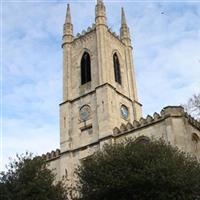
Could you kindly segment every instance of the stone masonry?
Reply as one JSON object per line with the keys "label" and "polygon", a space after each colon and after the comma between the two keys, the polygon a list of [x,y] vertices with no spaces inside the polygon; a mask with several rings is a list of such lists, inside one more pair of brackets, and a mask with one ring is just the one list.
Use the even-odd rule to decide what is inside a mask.
{"label": "stone masonry", "polygon": [[[95,23],[80,34],[73,36],[73,27],[69,4],[68,7],[63,32],[63,41],[62,45],[63,51],[63,101],[60,105],[60,149],[43,155],[49,164],[49,168],[55,170],[57,180],[61,180],[66,174],[73,185],[73,174],[76,167],[80,162],[92,154],[97,150],[101,150],[105,143],[110,143],[119,142],[130,136],[137,140],[148,140],[151,138],[161,138],[184,151],[192,154],[200,158],[200,123],[187,114],[181,106],[169,106],[164,108],[160,114],[156,113],[152,116],[142,117],[142,106],[138,101],[133,61],[131,40],[129,28],[126,21],[124,10],[122,9],[120,36],[113,32],[107,25],[106,9],[102,0],[98,0],[96,5],[95,16]],[[91,80],[81,85],[82,75],[82,70],[89,67],[82,64],[83,56],[86,53],[89,57],[88,62],[90,63],[91,69],[86,73],[91,73]],[[116,73],[120,77],[120,81],[116,79]],[[117,64],[114,64],[114,60],[117,56]]]}

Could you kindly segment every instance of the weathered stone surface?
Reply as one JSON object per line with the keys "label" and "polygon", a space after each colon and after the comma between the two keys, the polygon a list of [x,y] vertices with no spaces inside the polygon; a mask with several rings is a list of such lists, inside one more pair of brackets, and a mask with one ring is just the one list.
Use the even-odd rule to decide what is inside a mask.
{"label": "weathered stone surface", "polygon": [[[183,108],[179,106],[170,106],[163,108],[160,115],[154,112],[153,117],[148,115],[146,119],[142,118],[141,104],[138,101],[132,54],[131,40],[128,26],[123,19],[123,25],[120,30],[120,37],[116,34],[112,33],[112,30],[108,28],[107,24],[105,6],[101,7],[97,5],[96,14],[96,20],[94,24],[81,34],[77,34],[77,38],[73,36],[73,26],[71,23],[71,18],[68,13],[68,18],[64,26],[63,45],[63,101],[60,105],[60,148],[45,155],[50,169],[54,169],[58,181],[67,173],[69,179],[73,185],[74,170],[81,161],[95,152],[95,151],[103,148],[104,144],[110,144],[115,142],[119,142],[128,137],[136,138],[140,137],[151,138],[161,138],[185,151],[193,154],[200,158],[200,143],[198,137],[200,138],[200,123],[184,112]],[[91,81],[81,86],[81,59],[85,51],[90,55],[91,65]],[[115,52],[119,60],[122,84],[121,85],[115,81],[113,58]],[[86,120],[82,120],[80,116],[80,109],[86,104],[89,115]],[[128,108],[128,114],[125,118],[121,109],[122,104]]]}

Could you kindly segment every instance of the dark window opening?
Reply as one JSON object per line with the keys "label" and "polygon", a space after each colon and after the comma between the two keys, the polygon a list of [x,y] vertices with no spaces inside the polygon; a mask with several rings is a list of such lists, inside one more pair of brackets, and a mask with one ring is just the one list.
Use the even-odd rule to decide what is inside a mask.
{"label": "dark window opening", "polygon": [[116,52],[113,56],[114,69],[115,81],[119,83],[120,84],[121,84],[121,80],[120,65],[119,60],[117,55]]}
{"label": "dark window opening", "polygon": [[137,143],[142,144],[146,144],[150,142],[150,139],[149,138],[144,136],[142,136],[138,137],[135,141]]}
{"label": "dark window opening", "polygon": [[85,52],[82,57],[81,62],[81,83],[82,85],[86,83],[91,81],[91,68],[90,55],[86,52]]}

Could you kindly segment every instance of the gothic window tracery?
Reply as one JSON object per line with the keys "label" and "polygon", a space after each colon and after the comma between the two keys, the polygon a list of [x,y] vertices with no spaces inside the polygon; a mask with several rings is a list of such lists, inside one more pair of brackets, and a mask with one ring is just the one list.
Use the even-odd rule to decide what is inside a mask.
{"label": "gothic window tracery", "polygon": [[119,83],[120,85],[121,83],[121,78],[120,65],[118,57],[116,53],[113,55],[113,59],[114,69],[115,81]]}
{"label": "gothic window tracery", "polygon": [[86,83],[91,81],[91,62],[89,53],[85,52],[84,53],[81,60],[81,83],[82,85]]}

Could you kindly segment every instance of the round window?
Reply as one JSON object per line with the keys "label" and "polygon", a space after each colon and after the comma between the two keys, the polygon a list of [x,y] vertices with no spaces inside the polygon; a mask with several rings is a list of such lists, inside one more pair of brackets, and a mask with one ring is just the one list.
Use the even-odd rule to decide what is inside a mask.
{"label": "round window", "polygon": [[81,107],[80,112],[79,110],[80,119],[84,121],[85,121],[89,118],[91,113],[91,109],[89,105],[83,105],[85,106]]}
{"label": "round window", "polygon": [[124,105],[122,105],[120,109],[121,113],[121,115],[124,119],[128,119],[129,113],[128,108]]}

